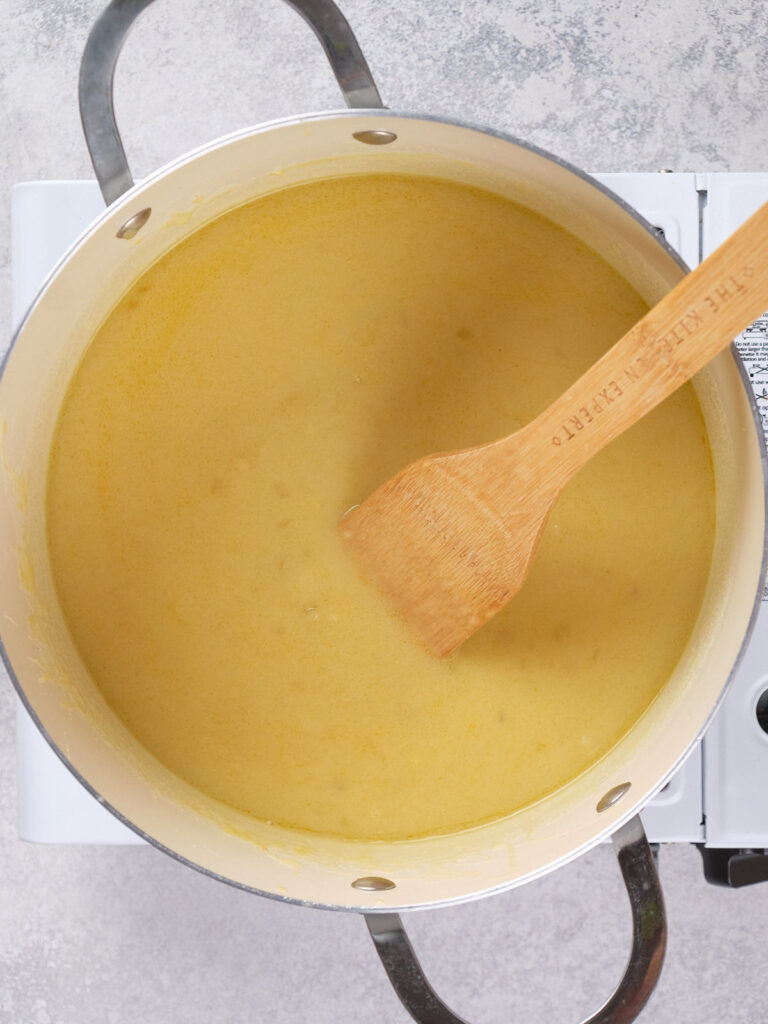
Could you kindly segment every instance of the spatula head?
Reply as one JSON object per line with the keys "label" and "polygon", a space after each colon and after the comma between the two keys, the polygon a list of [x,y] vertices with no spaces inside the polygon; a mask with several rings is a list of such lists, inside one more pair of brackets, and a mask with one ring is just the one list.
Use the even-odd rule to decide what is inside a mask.
{"label": "spatula head", "polygon": [[387,595],[397,612],[430,651],[440,657],[450,654],[508,602],[522,584],[550,508],[511,507],[498,512],[497,497],[491,481],[485,486],[481,465],[473,465],[475,451],[427,457],[405,468],[344,517],[339,530],[363,573]]}

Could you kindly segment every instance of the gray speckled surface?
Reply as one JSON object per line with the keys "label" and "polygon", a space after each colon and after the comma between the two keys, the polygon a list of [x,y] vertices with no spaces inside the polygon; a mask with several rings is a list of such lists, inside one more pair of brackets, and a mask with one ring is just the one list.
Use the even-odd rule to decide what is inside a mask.
{"label": "gray speckled surface", "polygon": [[[715,0],[519,0],[394,0],[347,0],[343,3],[389,106],[458,116],[509,130],[592,170],[768,170],[768,13],[760,0],[725,5]],[[13,718],[10,686],[0,691],[0,1021],[12,1024],[211,1024],[215,1022],[401,1022],[407,1019],[389,990],[360,919],[273,904],[230,889],[179,866],[150,848],[33,847],[16,839]],[[147,13],[126,47],[117,78],[117,107],[134,170],[139,176],[186,149],[244,124],[300,111],[340,105],[334,84],[312,35],[279,0],[165,0]],[[438,987],[458,1011],[478,1022],[579,1020],[598,1006],[621,972],[628,947],[628,919],[618,872],[609,849],[601,848],[553,875],[494,900],[412,916],[413,939]],[[77,66],[83,41],[101,0],[0,0],[0,175],[2,182],[0,265],[3,330],[9,325],[8,188],[16,180],[89,176],[76,107]],[[695,849],[674,847],[661,853],[671,930],[667,968],[643,1019],[656,1024],[749,1024],[765,1018],[768,887],[731,892],[705,886]]]}

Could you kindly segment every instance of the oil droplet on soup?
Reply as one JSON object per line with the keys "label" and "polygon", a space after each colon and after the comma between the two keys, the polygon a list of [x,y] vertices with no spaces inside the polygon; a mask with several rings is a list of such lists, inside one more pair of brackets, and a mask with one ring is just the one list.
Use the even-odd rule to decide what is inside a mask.
{"label": "oil droplet on soup", "polygon": [[591,250],[546,220],[502,198],[458,184],[410,176],[361,176],[317,182],[273,194],[229,213],[192,235],[145,273],[98,330],[70,386],[55,434],[48,479],[48,537],[57,591],[74,641],[103,696],[141,743],[174,772],[203,792],[261,819],[350,838],[390,839],[452,831],[509,814],[567,783],[606,753],[644,712],[673,670],[694,626],[709,567],[714,531],[714,487],[706,432],[694,392],[688,385],[590,462],[565,491],[553,511],[528,581],[514,601],[447,662],[424,653],[352,564],[336,534],[339,517],[402,466],[428,452],[466,447],[503,435],[531,419],[640,317],[646,306],[628,284]]}

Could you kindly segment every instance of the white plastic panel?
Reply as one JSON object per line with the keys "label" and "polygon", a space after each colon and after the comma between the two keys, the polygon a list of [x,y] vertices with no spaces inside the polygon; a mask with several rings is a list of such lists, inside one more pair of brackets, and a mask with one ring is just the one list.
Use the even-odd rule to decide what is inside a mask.
{"label": "white plastic panel", "polygon": [[660,793],[648,803],[641,816],[649,841],[661,843],[676,842],[703,842],[704,830],[702,800],[702,745],[697,743],[691,754]]}
{"label": "white plastic panel", "polygon": [[[96,801],[59,760],[37,729],[19,700],[17,706],[17,828],[20,839],[43,843],[144,844],[142,840]],[[14,329],[38,291],[40,285],[71,243],[103,209],[104,204],[96,181],[27,182],[12,189],[12,305]]]}
{"label": "white plastic panel", "polygon": [[13,187],[11,195],[12,311],[14,331],[34,298],[44,280],[67,249],[90,223],[104,210],[104,203],[96,181],[47,181],[22,183]]}
{"label": "white plastic panel", "polygon": [[596,174],[595,177],[621,196],[655,226],[661,228],[667,241],[682,257],[689,267],[695,267],[699,260],[699,200],[696,188],[696,175],[692,173],[623,173]]}
{"label": "white plastic panel", "polygon": [[[719,848],[740,847],[768,848],[768,736],[758,725],[755,707],[761,694],[768,689],[768,600],[764,599],[753,638],[727,699],[709,729],[704,742],[704,804],[707,846]],[[704,217],[703,248],[706,256],[763,203],[768,201],[768,173],[728,174],[699,175],[699,181],[708,191]],[[768,318],[766,314],[736,341],[752,383],[768,435]]]}
{"label": "white plastic panel", "polygon": [[32,842],[49,843],[145,844],[143,840],[124,825],[98,802],[62,764],[43,738],[22,704],[17,701],[17,747],[18,793],[17,827],[20,838]]}

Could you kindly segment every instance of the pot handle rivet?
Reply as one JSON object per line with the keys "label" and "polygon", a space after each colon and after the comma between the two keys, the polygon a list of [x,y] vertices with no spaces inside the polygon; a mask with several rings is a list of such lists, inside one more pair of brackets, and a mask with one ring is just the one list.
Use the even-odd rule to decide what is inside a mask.
{"label": "pot handle rivet", "polygon": [[350,884],[354,888],[363,891],[369,891],[374,892],[391,890],[396,887],[394,882],[386,878],[375,876],[366,876],[355,880]]}
{"label": "pot handle rivet", "polygon": [[631,782],[625,782],[610,789],[600,800],[596,806],[597,813],[600,813],[610,808],[620,801],[627,793],[631,787]]}
{"label": "pot handle rivet", "polygon": [[141,210],[126,220],[116,233],[116,238],[126,239],[132,239],[146,223],[151,215],[151,208],[148,207]]}
{"label": "pot handle rivet", "polygon": [[369,145],[385,145],[396,141],[397,137],[396,133],[382,130],[363,130],[352,134],[356,140]]}

